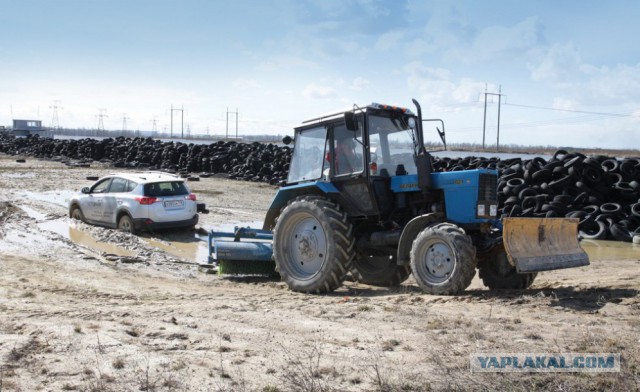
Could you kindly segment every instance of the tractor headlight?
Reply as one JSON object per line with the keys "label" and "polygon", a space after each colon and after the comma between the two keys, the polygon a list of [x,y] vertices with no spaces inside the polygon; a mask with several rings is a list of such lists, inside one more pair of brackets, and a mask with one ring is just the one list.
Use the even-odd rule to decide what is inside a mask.
{"label": "tractor headlight", "polygon": [[498,207],[499,206],[491,204],[493,205],[490,205],[490,216],[497,216]]}
{"label": "tractor headlight", "polygon": [[478,204],[477,209],[477,215],[480,216],[485,216],[485,205],[483,204]]}

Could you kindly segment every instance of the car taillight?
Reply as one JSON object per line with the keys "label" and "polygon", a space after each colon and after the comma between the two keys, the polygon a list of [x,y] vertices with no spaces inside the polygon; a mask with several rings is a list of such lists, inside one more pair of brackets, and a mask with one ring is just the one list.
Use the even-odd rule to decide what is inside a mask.
{"label": "car taillight", "polygon": [[155,203],[158,199],[154,197],[150,197],[145,196],[141,197],[136,197],[135,200],[139,202],[142,205],[149,205]]}
{"label": "car taillight", "polygon": [[189,200],[196,201],[196,195],[192,193],[185,197],[185,199]]}

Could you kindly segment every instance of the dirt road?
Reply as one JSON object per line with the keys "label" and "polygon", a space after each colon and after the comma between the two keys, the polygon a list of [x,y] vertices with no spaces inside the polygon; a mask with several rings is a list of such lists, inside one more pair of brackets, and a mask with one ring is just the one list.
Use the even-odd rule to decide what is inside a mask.
{"label": "dirt road", "polygon": [[[640,246],[603,242],[585,243],[593,264],[587,268],[541,273],[530,290],[499,293],[486,290],[477,277],[464,295],[449,297],[424,295],[411,279],[399,288],[383,289],[350,282],[330,295],[316,296],[289,292],[283,283],[265,278],[225,278],[201,272],[194,263],[206,259],[205,243],[194,233],[164,233],[139,237],[74,222],[67,217],[66,201],[72,192],[88,185],[87,176],[98,176],[115,171],[109,167],[72,168],[61,163],[26,158],[25,164],[16,162],[17,157],[0,155],[0,380],[0,391],[67,390],[116,391],[139,390],[231,391],[346,390],[636,390],[640,388]],[[582,373],[470,373],[469,356],[474,353],[621,353],[621,372],[588,374]],[[202,216],[202,228],[261,222],[275,190],[272,186],[211,178],[189,184],[200,200],[205,201],[212,213]]]}

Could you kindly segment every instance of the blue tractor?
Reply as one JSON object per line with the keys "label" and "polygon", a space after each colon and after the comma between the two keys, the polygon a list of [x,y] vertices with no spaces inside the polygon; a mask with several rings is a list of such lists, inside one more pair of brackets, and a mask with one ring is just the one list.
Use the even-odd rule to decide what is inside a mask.
{"label": "blue tractor", "polygon": [[[272,244],[261,241],[252,243],[216,241],[211,250],[217,260],[248,260],[261,252],[263,259],[273,259],[280,276],[293,291],[315,293],[331,292],[340,286],[349,274],[358,282],[380,286],[400,285],[412,274],[420,287],[431,294],[457,294],[467,289],[477,270],[485,285],[493,289],[526,288],[531,285],[538,271],[587,265],[588,257],[578,244],[576,219],[560,218],[498,218],[497,177],[496,170],[482,169],[432,173],[432,157],[424,148],[423,123],[420,105],[414,100],[417,114],[408,109],[374,103],[365,107],[354,106],[353,110],[310,120],[295,129],[294,146],[286,185],[279,189],[267,213],[262,230],[252,231],[250,235],[272,239]],[[438,130],[443,141],[445,132]],[[236,241],[243,233],[235,233]]]}

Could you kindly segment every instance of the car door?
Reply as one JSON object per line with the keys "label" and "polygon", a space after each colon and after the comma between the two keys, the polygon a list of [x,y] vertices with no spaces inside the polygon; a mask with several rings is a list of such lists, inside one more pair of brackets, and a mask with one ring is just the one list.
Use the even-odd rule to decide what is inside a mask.
{"label": "car door", "polygon": [[114,177],[112,180],[107,193],[104,194],[104,205],[101,218],[104,223],[114,226],[117,224],[116,219],[119,206],[123,204],[123,196],[127,190],[127,180],[119,177]]}
{"label": "car door", "polygon": [[88,194],[80,200],[80,207],[87,220],[98,223],[103,222],[102,218],[105,207],[105,195],[107,192],[112,179],[111,177],[100,180],[92,186]]}

